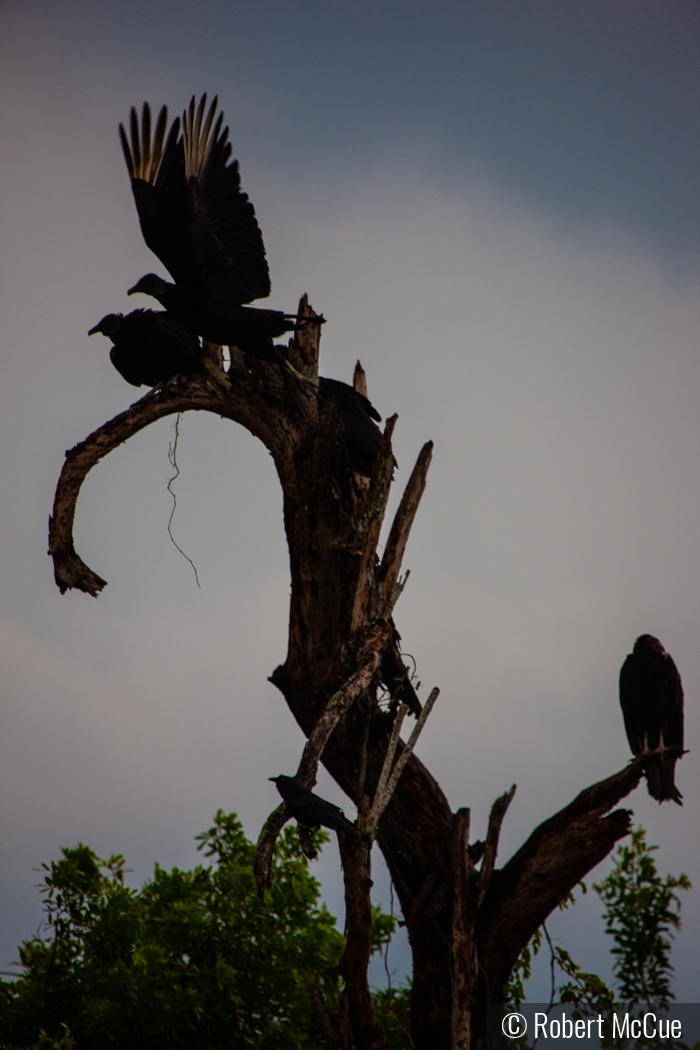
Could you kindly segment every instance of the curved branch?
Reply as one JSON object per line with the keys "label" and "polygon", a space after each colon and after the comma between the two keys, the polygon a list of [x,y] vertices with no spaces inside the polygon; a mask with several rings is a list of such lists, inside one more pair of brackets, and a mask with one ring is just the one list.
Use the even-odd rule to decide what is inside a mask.
{"label": "curved branch", "polygon": [[67,452],[56,490],[52,515],[49,520],[49,555],[53,558],[55,580],[61,592],[74,588],[96,597],[107,583],[84,563],[74,549],[73,530],[76,506],[82,484],[90,470],[109,453],[150,424],[167,415],[193,410],[209,411],[241,423],[264,442],[274,456],[279,472],[298,444],[298,435],[283,412],[264,403],[262,395],[251,392],[238,383],[229,390],[213,380],[208,374],[182,377],[177,384],[152,391],[101,427]]}
{"label": "curved branch", "polygon": [[291,817],[283,801],[269,816],[262,828],[257,842],[253,860],[253,870],[258,896],[262,899],[265,889],[270,887],[273,854],[277,839],[283,827]]}

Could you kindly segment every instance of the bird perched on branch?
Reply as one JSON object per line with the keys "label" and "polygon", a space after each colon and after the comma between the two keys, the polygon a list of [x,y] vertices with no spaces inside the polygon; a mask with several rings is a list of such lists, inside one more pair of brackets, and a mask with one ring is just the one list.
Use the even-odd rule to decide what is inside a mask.
{"label": "bird perched on branch", "polygon": [[113,346],[109,356],[113,365],[126,381],[135,386],[145,385],[152,387],[169,381],[177,375],[203,371],[202,349],[198,338],[182,326],[178,320],[166,312],[138,309],[125,316],[120,313],[107,315],[88,332],[88,336],[99,332],[111,339]]}
{"label": "bird perched on branch", "polygon": [[307,827],[321,826],[343,832],[357,838],[361,837],[358,828],[346,818],[342,810],[338,807],[298,784],[295,778],[284,775],[268,778],[274,782],[287,807],[290,814],[301,825]]}
{"label": "bird perched on branch", "polygon": [[324,377],[319,377],[318,393],[321,406],[331,400],[335,402],[339,418],[343,426],[346,446],[353,471],[366,477],[370,477],[381,439],[381,432],[374,421],[380,422],[382,418],[367,397],[355,390],[352,386],[340,381]]}
{"label": "bird perched on branch", "polygon": [[390,640],[383,653],[381,662],[380,679],[389,692],[392,700],[392,710],[401,702],[407,705],[411,714],[417,718],[422,711],[422,707],[410,678],[408,669],[404,663],[400,648],[401,635],[391,620],[392,634]]}
{"label": "bird perched on branch", "polygon": [[140,124],[135,108],[131,109],[130,136],[120,124],[120,137],[145,242],[172,275],[174,285],[151,273],[144,276],[128,291],[152,295],[189,330],[218,345],[234,345],[254,357],[274,362],[281,359],[271,340],[308,323],[284,312],[247,307],[242,305],[270,294],[270,279],[263,241],[252,204],[241,188],[238,162],[232,159],[227,126],[222,129],[223,113],[216,114],[218,98],[206,109],[207,95],[203,95],[197,107],[194,96],[181,121],[177,118],[167,131],[167,107],[162,107],[151,137],[151,115],[148,103],[144,103]]}
{"label": "bird perched on branch", "polygon": [[682,806],[682,796],[673,782],[676,762],[683,754],[683,691],[680,675],[672,658],[656,637],[646,634],[636,640],[632,653],[627,656],[620,673],[620,700],[627,737],[632,751],[636,756],[651,753],[658,756],[658,760],[648,765],[646,775],[649,794],[660,802],[670,799]]}

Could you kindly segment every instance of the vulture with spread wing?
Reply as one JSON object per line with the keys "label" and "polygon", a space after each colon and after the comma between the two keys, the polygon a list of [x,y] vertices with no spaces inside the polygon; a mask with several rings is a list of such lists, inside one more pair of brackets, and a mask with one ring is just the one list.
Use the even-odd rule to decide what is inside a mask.
{"label": "vulture with spread wing", "polygon": [[271,340],[299,327],[296,316],[272,310],[248,307],[243,305],[270,294],[270,279],[263,241],[252,204],[241,188],[238,162],[231,159],[231,147],[221,111],[216,117],[218,97],[206,109],[206,94],[196,107],[194,96],[181,121],[177,118],[167,131],[167,109],[163,106],[151,135],[151,116],[148,102],[143,107],[140,124],[135,108],[131,110],[130,135],[120,124],[120,137],[145,242],[171,274],[174,284],[151,273],[144,276],[128,291],[152,295],[189,330],[215,344],[235,346],[254,357],[279,362],[279,353]]}

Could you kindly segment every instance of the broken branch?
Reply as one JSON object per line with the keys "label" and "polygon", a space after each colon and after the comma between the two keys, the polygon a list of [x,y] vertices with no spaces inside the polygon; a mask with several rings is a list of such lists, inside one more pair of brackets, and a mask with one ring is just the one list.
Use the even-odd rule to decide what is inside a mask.
{"label": "broken branch", "polygon": [[487,836],[484,848],[484,854],[479,876],[477,908],[482,904],[492,879],[496,859],[501,828],[506,813],[516,791],[515,783],[508,792],[498,798],[493,804],[490,815]]}
{"label": "broken branch", "polygon": [[388,618],[400,593],[394,594],[400,572],[402,561],[413,524],[426,486],[427,474],[432,457],[433,441],[428,441],[420,452],[393,521],[380,567],[377,571],[373,615]]}
{"label": "broken branch", "polygon": [[394,462],[391,439],[398,416],[396,414],[386,420],[385,430],[382,436],[373,469],[365,509],[357,530],[357,538],[362,547],[362,557],[354,599],[351,621],[351,631],[356,631],[367,621],[371,594],[374,580],[374,569],[376,558],[376,550],[387,504],[394,467]]}
{"label": "broken branch", "polygon": [[368,390],[366,373],[359,359],[358,359],[355,366],[353,378],[353,388],[359,393],[365,397],[368,397]]}
{"label": "broken branch", "polygon": [[643,774],[647,758],[640,755],[618,773],[584,790],[569,805],[541,824],[502,869],[494,872],[479,914],[479,957],[489,976],[489,995],[498,995],[510,973],[519,953],[549,914],[578,882],[609,853],[618,839],[630,832],[631,811],[620,809],[609,812],[614,805],[637,786]]}
{"label": "broken branch", "polygon": [[407,704],[401,703],[395,717],[389,742],[377,785],[373,805],[368,816],[367,827],[371,835],[377,801],[383,798],[388,780],[391,773],[401,728],[408,709]]}
{"label": "broken branch", "polygon": [[377,790],[367,824],[367,831],[374,839],[382,815],[393,795],[402,773],[412,754],[421,732],[439,694],[439,690],[436,686],[431,692],[418,718],[408,741],[404,746],[387,782],[381,793]]}

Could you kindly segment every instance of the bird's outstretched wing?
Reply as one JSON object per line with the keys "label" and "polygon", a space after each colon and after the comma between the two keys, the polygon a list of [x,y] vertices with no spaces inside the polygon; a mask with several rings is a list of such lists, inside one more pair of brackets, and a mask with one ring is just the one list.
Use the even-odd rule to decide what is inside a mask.
{"label": "bird's outstretched wing", "polygon": [[229,128],[223,126],[223,111],[214,120],[218,101],[216,96],[207,111],[205,93],[196,107],[194,96],[182,118],[185,174],[189,204],[190,235],[202,285],[212,298],[241,304],[269,296],[270,281],[263,240],[252,203],[241,188],[238,162],[230,159],[232,150],[228,140]]}
{"label": "bird's outstretched wing", "polygon": [[179,117],[172,124],[166,138],[167,108],[162,106],[151,137],[151,115],[148,103],[144,103],[140,123],[135,107],[131,109],[129,132],[120,124],[120,137],[141,227],[145,242],[167,269],[176,283],[188,285],[197,282],[196,260],[188,234],[188,207],[186,189],[184,151]]}

